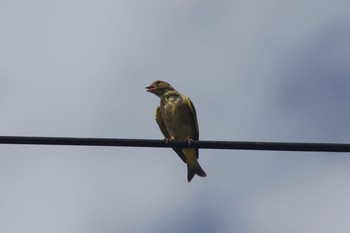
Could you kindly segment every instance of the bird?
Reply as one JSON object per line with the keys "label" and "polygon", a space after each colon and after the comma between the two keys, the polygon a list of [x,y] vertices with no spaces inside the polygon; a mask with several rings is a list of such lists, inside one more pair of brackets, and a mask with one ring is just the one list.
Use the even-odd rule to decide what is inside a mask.
{"label": "bird", "polygon": [[[165,142],[167,143],[171,140],[184,140],[190,144],[194,140],[199,140],[199,131],[196,111],[192,102],[188,96],[183,95],[176,90],[168,83],[164,81],[158,80],[146,87],[146,91],[152,93],[160,98],[160,105],[157,106],[155,115],[156,121],[161,131],[165,138]],[[198,161],[198,148],[178,148],[174,147],[172,148],[187,165],[187,179],[189,183],[195,175],[195,174],[201,177],[205,177],[207,176],[205,172],[201,167]]]}

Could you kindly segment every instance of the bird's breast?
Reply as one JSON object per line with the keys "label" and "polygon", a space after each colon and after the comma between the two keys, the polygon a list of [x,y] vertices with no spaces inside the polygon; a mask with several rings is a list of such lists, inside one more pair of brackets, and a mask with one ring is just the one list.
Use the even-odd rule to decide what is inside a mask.
{"label": "bird's breast", "polygon": [[174,139],[184,140],[188,138],[193,138],[194,134],[194,130],[190,123],[189,118],[193,116],[188,114],[189,112],[185,105],[182,104],[183,101],[182,98],[170,98],[166,101],[165,101],[161,107],[163,119],[164,119],[164,123],[166,127],[170,137]]}

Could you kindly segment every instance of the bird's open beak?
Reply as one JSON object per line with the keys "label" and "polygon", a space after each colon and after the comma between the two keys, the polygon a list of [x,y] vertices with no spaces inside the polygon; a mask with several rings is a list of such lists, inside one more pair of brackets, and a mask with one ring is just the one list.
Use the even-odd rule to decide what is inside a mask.
{"label": "bird's open beak", "polygon": [[145,88],[147,92],[151,92],[152,93],[156,88],[152,85],[146,87]]}

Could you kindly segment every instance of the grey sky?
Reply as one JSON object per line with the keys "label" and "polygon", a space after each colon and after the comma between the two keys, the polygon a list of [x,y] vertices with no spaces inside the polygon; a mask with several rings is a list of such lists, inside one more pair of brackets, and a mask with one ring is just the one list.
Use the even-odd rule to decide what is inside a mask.
{"label": "grey sky", "polygon": [[[201,139],[212,140],[292,141],[301,142],[335,142],[348,143],[350,138],[350,89],[350,2],[345,0],[327,1],[154,1],[7,1],[0,1],[0,81],[1,135],[66,136],[132,138],[163,138],[154,120],[154,112],[159,100],[143,89],[156,79],[166,80],[182,93],[190,96],[197,109]],[[196,177],[189,185],[186,180],[186,167],[172,150],[151,148],[114,148],[0,145],[0,232],[12,233],[69,232],[260,232],[328,232],[346,233],[349,229],[350,159],[348,154],[200,150],[200,163],[209,176],[205,179]]]}

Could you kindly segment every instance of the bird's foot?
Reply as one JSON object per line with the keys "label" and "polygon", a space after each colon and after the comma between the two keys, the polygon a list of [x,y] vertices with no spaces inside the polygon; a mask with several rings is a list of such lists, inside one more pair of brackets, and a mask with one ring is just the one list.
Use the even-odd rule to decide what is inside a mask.
{"label": "bird's foot", "polygon": [[164,138],[165,143],[168,144],[169,144],[169,142],[173,139],[169,138]]}
{"label": "bird's foot", "polygon": [[193,139],[188,138],[188,139],[185,140],[185,142],[187,142],[190,148],[192,143],[193,143]]}

